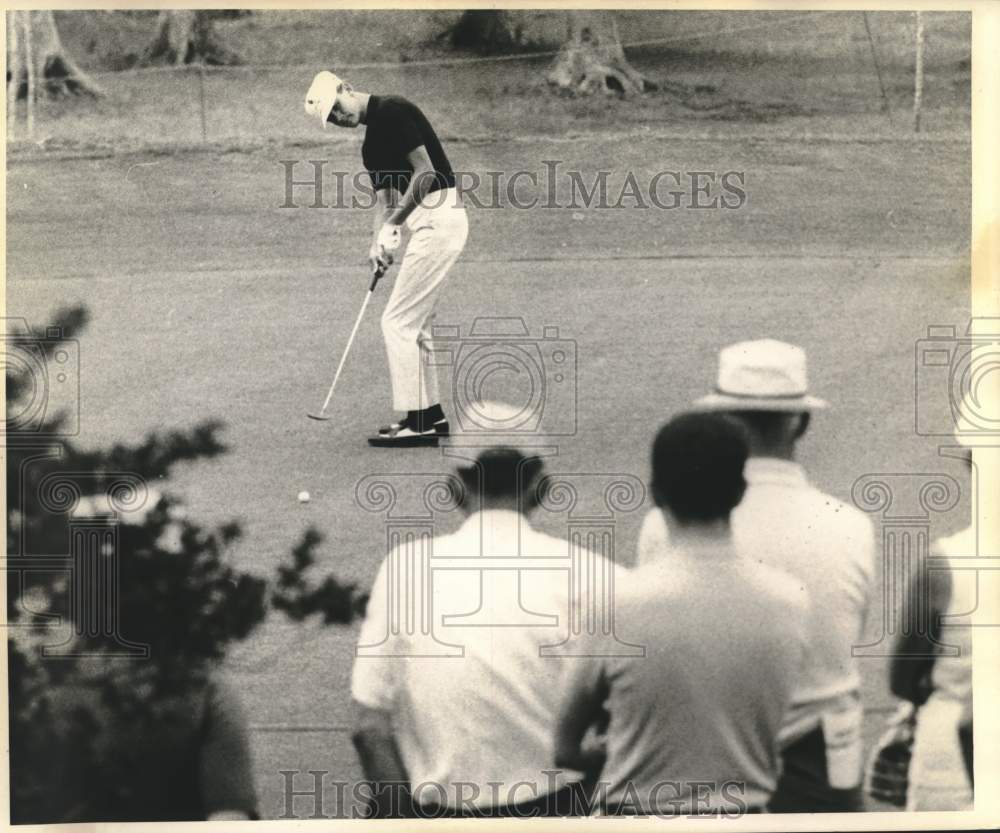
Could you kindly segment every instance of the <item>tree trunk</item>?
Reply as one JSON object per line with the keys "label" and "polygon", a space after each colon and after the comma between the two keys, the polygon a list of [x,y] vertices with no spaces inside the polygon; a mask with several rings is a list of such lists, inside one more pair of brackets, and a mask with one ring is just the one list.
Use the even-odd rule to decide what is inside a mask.
{"label": "tree trunk", "polygon": [[66,95],[103,95],[101,88],[79,68],[63,47],[52,11],[10,11],[7,18],[8,30],[7,56],[8,60],[8,89],[16,88],[16,99],[27,99],[30,86],[44,90],[47,95],[53,98]]}
{"label": "tree trunk", "polygon": [[613,12],[574,11],[569,13],[568,38],[546,76],[546,80],[557,89],[573,94],[588,95],[598,92],[625,97],[653,89],[657,86],[631,66],[625,56]]}
{"label": "tree trunk", "polygon": [[176,65],[195,63],[203,63],[213,65],[231,65],[240,63],[238,56],[220,44],[214,31],[213,24],[215,16],[211,12],[182,9],[176,10],[160,10],[157,20],[157,32],[142,57],[141,62],[146,65],[160,62]]}

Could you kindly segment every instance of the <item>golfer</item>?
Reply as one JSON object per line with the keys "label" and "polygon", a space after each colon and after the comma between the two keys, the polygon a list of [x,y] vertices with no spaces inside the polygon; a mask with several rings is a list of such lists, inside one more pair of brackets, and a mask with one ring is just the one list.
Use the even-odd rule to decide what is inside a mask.
{"label": "golfer", "polygon": [[394,261],[404,222],[410,232],[409,244],[381,322],[387,353],[395,409],[406,413],[401,420],[381,429],[367,441],[373,446],[402,447],[438,444],[438,439],[449,434],[449,426],[441,407],[435,368],[427,359],[431,323],[441,287],[467,240],[468,222],[456,185],[454,172],[436,134],[421,110],[405,98],[360,93],[330,71],[317,73],[304,99],[307,114],[318,117],[325,130],[327,123],[351,129],[363,124],[367,127],[362,149],[362,162],[369,173],[377,201],[369,260],[375,274],[382,275]]}

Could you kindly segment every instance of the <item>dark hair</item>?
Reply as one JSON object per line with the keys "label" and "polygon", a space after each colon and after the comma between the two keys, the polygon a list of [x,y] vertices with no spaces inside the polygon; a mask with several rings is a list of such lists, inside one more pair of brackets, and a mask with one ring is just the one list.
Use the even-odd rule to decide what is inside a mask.
{"label": "dark hair", "polygon": [[721,414],[691,413],[676,417],[661,428],[654,441],[652,449],[652,494],[657,506],[668,508],[679,522],[703,522],[727,518],[733,508],[739,504],[746,486],[742,471],[749,453],[745,429],[734,420]]}
{"label": "dark hair", "polygon": [[526,501],[522,508],[527,509],[533,506],[533,485],[543,467],[543,461],[537,457],[526,457],[516,449],[505,447],[497,447],[481,452],[478,456],[475,463],[469,466],[459,468],[458,472],[468,492],[481,497],[485,500],[515,498],[519,496]]}
{"label": "dark hair", "polygon": [[810,415],[808,411],[757,411],[750,410],[729,412],[734,416],[745,422],[747,426],[759,436],[763,442],[770,444],[783,440],[786,432],[786,427],[790,419],[798,417],[798,423],[793,439],[799,439],[806,431],[810,421]]}

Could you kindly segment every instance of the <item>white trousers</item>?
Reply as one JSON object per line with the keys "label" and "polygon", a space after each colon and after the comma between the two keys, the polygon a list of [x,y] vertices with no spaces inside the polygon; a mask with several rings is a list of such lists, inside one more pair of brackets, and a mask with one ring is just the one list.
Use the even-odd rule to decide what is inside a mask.
{"label": "white trousers", "polygon": [[421,410],[439,402],[436,368],[428,360],[432,321],[439,293],[450,269],[464,248],[468,233],[468,219],[455,188],[430,193],[406,220],[411,235],[392,292],[382,316],[381,323],[387,353],[393,396],[393,408],[398,411]]}

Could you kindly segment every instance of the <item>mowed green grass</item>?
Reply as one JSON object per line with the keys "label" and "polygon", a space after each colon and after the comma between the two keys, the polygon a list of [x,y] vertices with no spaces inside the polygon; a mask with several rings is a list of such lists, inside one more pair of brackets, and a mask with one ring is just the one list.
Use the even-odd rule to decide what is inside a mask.
{"label": "mowed green grass", "polygon": [[[552,326],[577,347],[577,432],[560,443],[551,471],[647,475],[647,450],[656,427],[713,384],[717,349],[736,340],[772,335],[808,349],[813,388],[833,406],[817,416],[800,452],[815,483],[848,501],[852,483],[866,472],[962,472],[913,431],[914,345],[929,325],[967,321],[969,150],[967,144],[616,140],[584,137],[574,141],[533,140],[451,145],[452,159],[462,170],[542,170],[542,160],[558,160],[586,175],[605,167],[618,187],[629,168],[642,183],[657,170],[745,171],[748,201],[741,210],[560,210],[470,209],[471,237],[438,309],[438,322],[468,329],[479,316],[521,316],[534,335]],[[59,304],[84,303],[94,316],[81,344],[81,445],[138,439],[149,430],[190,426],[208,417],[225,419],[231,452],[216,463],[187,467],[168,486],[188,499],[192,516],[207,522],[239,517],[247,534],[232,558],[246,569],[269,573],[309,524],[325,533],[320,570],[367,586],[384,554],[384,522],[355,504],[354,485],[368,474],[449,471],[439,451],[381,452],[367,448],[364,436],[391,414],[378,317],[391,286],[382,285],[359,335],[327,424],[308,421],[305,412],[320,405],[365,290],[369,218],[358,210],[283,209],[283,159],[329,159],[329,169],[354,170],[358,163],[357,136],[317,151],[282,147],[250,154],[196,154],[12,163],[8,171],[7,314],[41,322]],[[355,629],[287,626],[277,616],[231,659],[250,711],[264,814],[282,813],[282,769],[325,770],[348,780],[359,772],[344,731],[350,720],[348,685]],[[870,737],[888,704],[883,660],[863,662]],[[642,511],[620,517],[616,534],[620,561],[631,563]],[[934,521],[933,535],[964,526],[967,504]],[[881,607],[878,589],[869,634],[881,632]],[[302,488],[313,494],[307,507],[295,502]],[[561,519],[539,519],[557,534]]]}

